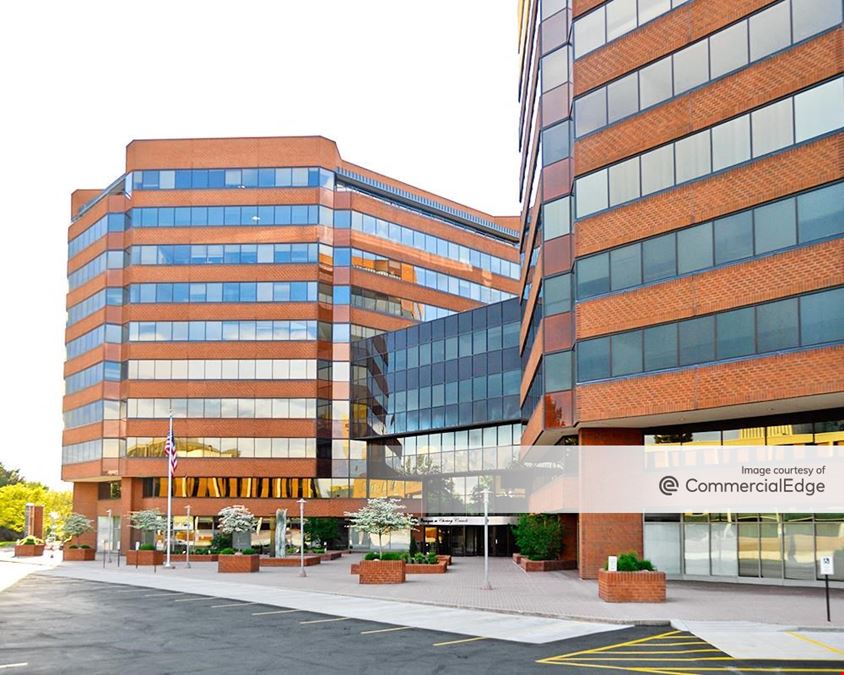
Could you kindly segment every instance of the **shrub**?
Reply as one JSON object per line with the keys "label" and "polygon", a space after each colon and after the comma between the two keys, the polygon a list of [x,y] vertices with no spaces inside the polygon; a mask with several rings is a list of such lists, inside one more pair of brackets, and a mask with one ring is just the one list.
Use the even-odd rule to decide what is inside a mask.
{"label": "shrub", "polygon": [[617,571],[653,571],[654,567],[650,560],[644,559],[639,559],[635,552],[619,554],[617,564]]}
{"label": "shrub", "polygon": [[317,547],[324,543],[326,547],[340,538],[339,521],[335,518],[314,517],[306,519],[304,528],[307,541]]}
{"label": "shrub", "polygon": [[427,556],[427,560],[428,564],[436,564],[439,562],[435,553],[428,553]]}
{"label": "shrub", "polygon": [[210,544],[210,548],[213,552],[217,552],[225,548],[232,546],[232,538],[231,534],[218,533],[213,536]]}
{"label": "shrub", "polygon": [[79,546],[79,548],[84,549],[91,549],[91,546],[87,544],[83,544]]}
{"label": "shrub", "polygon": [[414,556],[419,552],[417,543],[415,538],[411,537],[409,547],[409,552],[408,550],[409,555]]}
{"label": "shrub", "polygon": [[31,535],[28,536],[17,541],[17,545],[42,545],[45,543],[44,540]]}
{"label": "shrub", "polygon": [[256,553],[255,549],[251,548],[252,547],[247,547],[242,550],[243,555],[252,555]]}
{"label": "shrub", "polygon": [[392,561],[403,560],[402,555],[406,556],[406,553],[392,552],[386,552],[382,554],[380,559],[386,561]]}
{"label": "shrub", "polygon": [[524,514],[519,519],[514,531],[516,543],[522,555],[531,560],[553,560],[557,558],[562,548],[562,528],[560,522],[554,515]]}
{"label": "shrub", "polygon": [[225,547],[227,548],[224,548],[219,551],[220,555],[232,555],[236,552],[234,548],[229,547]]}
{"label": "shrub", "polygon": [[139,546],[139,550],[146,551],[154,551],[155,549],[155,545],[153,544],[143,544]]}
{"label": "shrub", "polygon": [[205,548],[194,549],[194,555],[209,555],[210,553],[209,549]]}
{"label": "shrub", "polygon": [[379,554],[375,552],[369,552],[364,556],[364,560],[370,561],[379,559]]}

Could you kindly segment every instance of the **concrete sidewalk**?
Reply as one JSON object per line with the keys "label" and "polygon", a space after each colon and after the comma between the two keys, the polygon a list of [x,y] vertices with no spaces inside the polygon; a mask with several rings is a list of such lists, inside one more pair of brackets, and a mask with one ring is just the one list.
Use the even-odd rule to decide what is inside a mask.
{"label": "concrete sidewalk", "polygon": [[[360,559],[360,555],[349,555],[337,560],[307,568],[307,578],[300,578],[298,568],[267,568],[238,581],[254,585],[296,590],[547,617],[605,622],[669,624],[673,621],[738,621],[802,627],[844,628],[844,590],[831,590],[832,622],[827,624],[823,589],[726,583],[669,581],[667,602],[657,604],[604,603],[598,599],[597,582],[580,579],[575,572],[527,573],[508,559],[490,558],[490,575],[493,591],[480,590],[483,580],[483,560],[479,558],[457,558],[446,575],[409,575],[406,583],[397,585],[359,586],[357,576],[350,574],[350,564]],[[179,578],[235,581],[227,575],[218,575],[215,563],[193,562],[193,569],[186,569],[184,563],[175,563],[176,570],[161,569],[154,575],[151,568],[127,568],[124,560],[119,569],[114,561],[106,568],[121,576],[121,583],[132,583],[131,578],[164,574]],[[61,571],[84,570],[86,577],[103,573],[101,561],[86,563],[62,563]],[[51,563],[45,558],[41,564]]]}

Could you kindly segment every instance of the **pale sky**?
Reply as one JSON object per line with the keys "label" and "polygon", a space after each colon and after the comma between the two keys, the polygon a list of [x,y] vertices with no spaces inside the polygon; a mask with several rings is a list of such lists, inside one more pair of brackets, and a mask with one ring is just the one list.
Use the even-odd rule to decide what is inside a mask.
{"label": "pale sky", "polygon": [[0,463],[21,469],[27,478],[60,487],[67,240],[70,194],[75,188],[102,188],[123,173],[125,146],[134,138],[321,135],[334,139],[346,160],[494,214],[518,213],[516,0],[291,0],[223,2],[214,1],[58,2],[2,2],[0,8],[0,175],[5,253],[2,268],[2,342],[5,382],[0,400],[4,440],[0,447]]}

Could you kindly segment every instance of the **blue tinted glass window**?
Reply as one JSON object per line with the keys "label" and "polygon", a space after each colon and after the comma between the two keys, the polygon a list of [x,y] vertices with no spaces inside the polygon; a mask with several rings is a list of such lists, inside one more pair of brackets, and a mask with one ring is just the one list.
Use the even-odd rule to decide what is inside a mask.
{"label": "blue tinted glass window", "polygon": [[799,239],[801,243],[844,233],[844,182],[798,196],[797,201],[799,229]]}
{"label": "blue tinted glass window", "polygon": [[[546,391],[551,392],[572,389],[572,360],[570,351],[548,354],[545,358],[545,367],[544,365]],[[509,389],[507,393],[512,393]]]}
{"label": "blue tinted glass window", "polygon": [[580,299],[608,292],[610,288],[609,269],[609,257],[607,253],[587,258],[578,261],[576,270],[577,294]]}
{"label": "blue tinted glass window", "polygon": [[677,232],[678,273],[683,274],[713,266],[713,256],[712,223],[706,223]]}
{"label": "blue tinted glass window", "polygon": [[715,220],[713,224],[715,253],[715,264],[719,264],[753,256],[753,232],[752,213],[748,211],[723,218]]}
{"label": "blue tinted glass window", "polygon": [[641,372],[643,368],[643,340],[641,331],[630,331],[630,332],[614,335],[611,339],[611,370],[613,377]]}
{"label": "blue tinted glass window", "polygon": [[208,171],[208,183],[207,187],[212,188],[222,188],[226,186],[226,178],[225,171],[221,169],[213,169]]}
{"label": "blue tinted glass window", "polygon": [[570,144],[570,135],[569,122],[564,122],[542,131],[542,147],[543,167],[569,156]]}
{"label": "blue tinted glass window", "polygon": [[798,302],[795,297],[782,301],[761,305],[756,308],[757,334],[758,351],[761,353],[794,347],[798,345]]}
{"label": "blue tinted glass window", "polygon": [[200,189],[209,187],[209,173],[207,170],[199,169],[191,170],[191,185],[193,189]]}
{"label": "blue tinted glass window", "polygon": [[192,172],[191,170],[180,169],[175,171],[175,189],[190,189],[192,186],[191,176]]}
{"label": "blue tinted glass window", "polygon": [[797,240],[795,199],[791,198],[759,207],[753,210],[755,232],[755,251],[757,255],[795,245]]}
{"label": "blue tinted glass window", "polygon": [[641,248],[639,244],[635,244],[610,251],[611,283],[612,290],[617,290],[627,288],[641,284],[642,280],[641,271]]}
{"label": "blue tinted glass window", "polygon": [[680,322],[678,326],[679,342],[679,365],[690,365],[715,360],[714,317],[708,316]]}
{"label": "blue tinted glass window", "polygon": [[580,342],[577,347],[577,373],[578,381],[588,381],[610,377],[610,339],[606,337]]}
{"label": "blue tinted glass window", "polygon": [[670,324],[643,329],[644,371],[650,371],[676,367],[678,363],[677,336],[677,324]]}
{"label": "blue tinted glass window", "polygon": [[642,245],[643,280],[645,283],[666,278],[676,274],[676,241],[674,233],[645,241]]}
{"label": "blue tinted glass window", "polygon": [[717,346],[717,359],[725,359],[748,355],[755,352],[755,333],[754,308],[744,308],[716,315]]}
{"label": "blue tinted glass window", "polygon": [[833,290],[806,296],[800,299],[800,316],[802,345],[809,345],[835,341],[844,340],[844,287]]}

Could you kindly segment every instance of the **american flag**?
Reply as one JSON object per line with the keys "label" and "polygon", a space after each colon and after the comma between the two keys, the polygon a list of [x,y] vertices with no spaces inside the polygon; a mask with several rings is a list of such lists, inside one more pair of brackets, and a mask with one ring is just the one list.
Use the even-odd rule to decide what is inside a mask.
{"label": "american flag", "polygon": [[171,416],[170,421],[169,431],[164,444],[164,453],[169,459],[170,474],[175,474],[178,463],[176,445],[173,429],[173,421]]}

